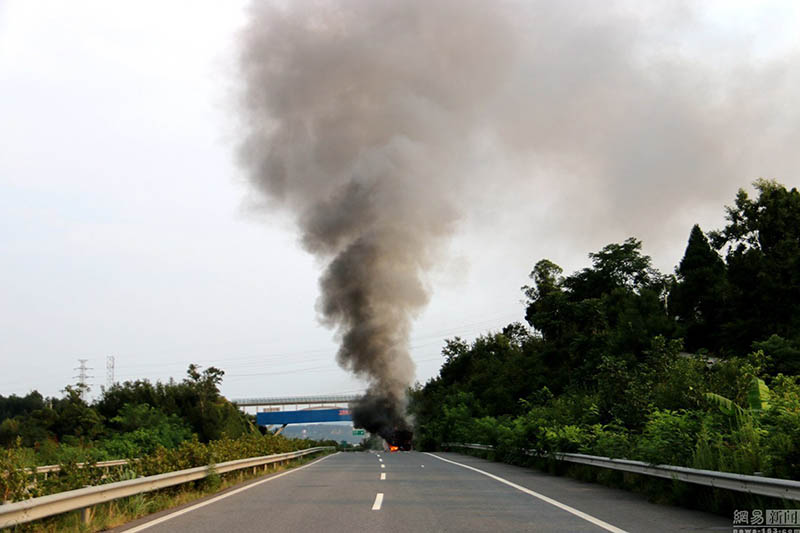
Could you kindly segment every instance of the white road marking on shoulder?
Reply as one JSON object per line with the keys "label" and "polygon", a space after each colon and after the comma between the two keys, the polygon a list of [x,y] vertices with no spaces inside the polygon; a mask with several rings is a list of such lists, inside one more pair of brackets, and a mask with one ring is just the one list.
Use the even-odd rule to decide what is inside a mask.
{"label": "white road marking on shoulder", "polygon": [[380,468],[385,468],[385,465],[383,464],[379,465],[382,467]]}
{"label": "white road marking on shoulder", "polygon": [[421,468],[423,468],[426,466],[424,464],[419,466],[421,466]]}
{"label": "white road marking on shoulder", "polygon": [[372,510],[380,510],[383,500],[384,493],[377,493],[376,496],[375,500],[372,507]]}
{"label": "white road marking on shoulder", "polygon": [[560,502],[495,475],[484,471],[474,467],[443,458],[431,453],[425,452],[426,454],[445,462],[449,463],[477,472],[548,503],[613,533],[627,533],[626,531]]}
{"label": "white road marking on shoulder", "polygon": [[379,462],[382,462],[382,459],[379,458],[379,460],[378,458]]}
{"label": "white road marking on shoulder", "polygon": [[[290,470],[240,488],[183,509],[169,514],[145,523],[130,529],[126,529],[123,533],[135,533],[146,529],[171,519],[195,510],[256,486],[260,485],[309,467],[332,456],[328,455],[313,462]],[[331,455],[336,455],[341,452],[337,452]]]}
{"label": "white road marking on shoulder", "polygon": [[386,479],[386,475],[385,473],[381,473],[380,480],[384,480]]}

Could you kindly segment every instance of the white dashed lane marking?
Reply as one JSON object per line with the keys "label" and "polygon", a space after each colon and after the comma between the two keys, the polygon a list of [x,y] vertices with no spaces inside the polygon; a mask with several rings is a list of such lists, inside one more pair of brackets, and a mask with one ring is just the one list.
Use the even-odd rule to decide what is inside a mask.
{"label": "white dashed lane marking", "polygon": [[372,507],[372,510],[380,510],[383,500],[383,493],[377,493],[376,496],[374,503]]}
{"label": "white dashed lane marking", "polygon": [[386,475],[385,473],[381,473],[380,480],[384,480],[386,479]]}

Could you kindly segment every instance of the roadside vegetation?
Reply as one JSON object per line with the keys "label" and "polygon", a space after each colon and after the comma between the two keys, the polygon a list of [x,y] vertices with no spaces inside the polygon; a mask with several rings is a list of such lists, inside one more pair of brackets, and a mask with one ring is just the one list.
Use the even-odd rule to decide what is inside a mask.
{"label": "roadside vegetation", "polygon": [[89,405],[84,399],[86,391],[79,386],[67,386],[61,398],[45,398],[35,391],[23,397],[0,397],[0,446],[23,448],[26,466],[58,463],[74,460],[103,460],[134,457],[151,453],[159,447],[173,448],[195,435],[198,441],[203,442],[258,433],[253,420],[220,395],[218,387],[225,372],[212,366],[201,372],[196,365],[190,365],[183,382],[153,383],[146,380],[129,381],[103,390],[99,398]]}
{"label": "roadside vegetation", "polygon": [[[36,391],[24,397],[0,397],[0,502],[10,502],[93,485],[218,463],[231,460],[286,452],[321,445],[316,441],[286,438],[259,431],[252,418],[220,395],[218,387],[224,374],[222,370],[212,367],[200,372],[197,366],[191,364],[183,382],[155,383],[143,380],[117,384],[103,391],[99,398],[89,405],[83,398],[81,388],[67,386],[62,398],[44,398]],[[136,459],[125,466],[106,469],[91,467],[98,462],[114,459]],[[26,472],[25,468],[42,465],[60,465],[60,472],[47,474]],[[323,444],[337,446],[334,441]]]}
{"label": "roadside vegetation", "polygon": [[[83,522],[80,510],[66,513],[20,525],[7,530],[22,533],[87,533],[107,530],[160,511],[187,504],[222,491],[244,482],[308,463],[315,460],[326,452],[293,459],[289,465],[273,464],[253,472],[250,468],[223,474],[216,474],[212,468],[209,475],[204,479],[112,501],[94,506],[88,523]],[[131,479],[148,469],[131,468],[127,467],[123,470],[110,471],[111,477],[100,479],[98,474],[87,475],[84,479],[93,484],[115,480]],[[295,441],[277,436],[274,440],[284,441],[282,448],[299,449],[319,445],[333,445],[327,442],[323,443]],[[259,447],[264,447],[263,442],[258,444],[256,435],[243,439],[249,441],[250,446],[256,444],[256,448],[245,446],[244,457],[268,454],[258,452]],[[189,465],[193,459],[203,457],[204,450],[198,450],[197,456],[187,457],[187,451],[191,448],[197,448],[197,444],[184,446],[182,451],[177,451],[173,459],[180,457]],[[220,443],[214,448],[228,448],[229,454],[232,449],[242,450],[242,443]],[[234,452],[227,460],[238,458]],[[166,471],[176,470],[169,466]]]}
{"label": "roadside vegetation", "polygon": [[437,377],[411,391],[411,410],[416,422],[415,440],[419,448],[433,450],[448,442],[494,444],[497,459],[521,462],[520,449],[585,453],[730,472],[800,479],[800,192],[772,181],[755,181],[756,199],[740,189],[733,206],[726,208],[727,226],[707,234],[697,225],[691,229],[685,254],[673,274],[663,274],[654,269],[639,240],[632,238],[590,254],[591,266],[566,276],[556,264],[544,258],[533,267],[530,285],[522,288],[527,304],[525,324],[516,323],[468,342],[455,337],[443,349],[444,363]]}

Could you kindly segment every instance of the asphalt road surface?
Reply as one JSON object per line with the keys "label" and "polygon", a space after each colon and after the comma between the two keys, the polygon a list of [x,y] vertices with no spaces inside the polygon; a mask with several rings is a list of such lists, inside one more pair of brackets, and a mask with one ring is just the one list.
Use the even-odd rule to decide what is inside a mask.
{"label": "asphalt road surface", "polygon": [[142,519],[119,528],[114,531],[159,533],[163,532],[226,533],[275,531],[284,532],[463,532],[467,531],[506,532],[620,532],[731,531],[731,519],[705,513],[649,503],[638,495],[593,484],[548,475],[532,470],[452,453],[427,454],[415,452],[379,453],[354,452],[334,454],[299,468],[256,480],[204,500]]}

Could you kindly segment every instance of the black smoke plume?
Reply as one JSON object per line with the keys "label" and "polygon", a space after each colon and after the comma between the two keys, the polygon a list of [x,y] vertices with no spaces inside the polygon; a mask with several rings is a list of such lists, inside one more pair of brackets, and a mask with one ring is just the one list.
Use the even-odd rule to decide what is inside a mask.
{"label": "black smoke plume", "polygon": [[379,435],[387,441],[392,442],[397,431],[410,431],[411,428],[402,409],[405,403],[399,403],[383,395],[381,391],[374,392],[369,391],[363,397],[351,404],[352,417],[355,427],[363,428],[373,434]]}
{"label": "black smoke plume", "polygon": [[[517,207],[520,225],[538,227],[537,237],[560,245],[578,240],[626,237],[645,228],[645,239],[667,232],[683,234],[685,218],[707,204],[715,207],[730,196],[730,182],[737,186],[760,175],[783,177],[800,164],[796,60],[753,63],[745,48],[727,50],[714,43],[689,5],[678,2],[523,2],[475,0],[295,0],[284,2],[253,1],[242,37],[241,160],[250,181],[272,203],[289,209],[300,228],[303,246],[325,264],[318,307],[323,322],[338,331],[338,364],[367,380],[370,394],[356,406],[356,423],[379,433],[404,423],[405,391],[415,375],[408,344],[412,321],[429,300],[424,275],[439,258],[465,205],[498,219]],[[683,55],[699,43],[700,55]],[[531,250],[531,257],[550,252]],[[496,205],[498,197],[512,203]]]}
{"label": "black smoke plume", "polygon": [[369,394],[354,407],[356,424],[383,435],[395,428],[407,426],[404,416],[406,390],[415,375],[409,351],[410,322],[429,299],[421,274],[435,262],[443,239],[451,234],[456,216],[454,188],[459,184],[455,165],[464,141],[480,121],[482,103],[494,91],[510,48],[502,30],[502,19],[486,9],[489,3],[458,0],[435,3],[358,0],[350,2],[292,2],[281,8],[257,1],[252,7],[250,24],[244,35],[242,66],[246,85],[243,106],[246,136],[240,153],[254,186],[295,213],[305,248],[328,264],[320,281],[318,308],[324,323],[336,329],[341,342],[337,358],[340,365],[369,381]]}

